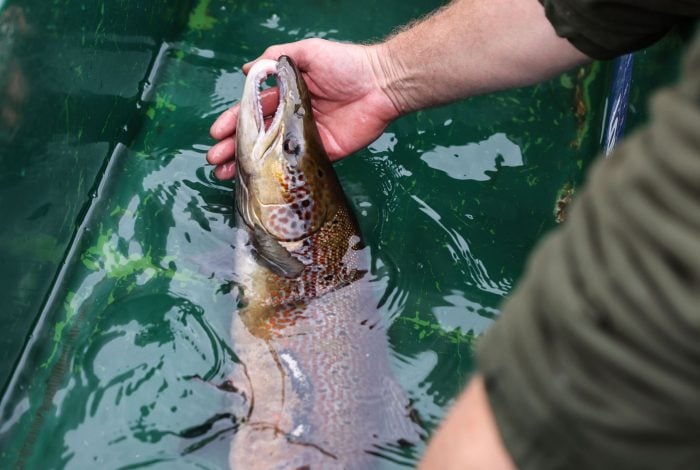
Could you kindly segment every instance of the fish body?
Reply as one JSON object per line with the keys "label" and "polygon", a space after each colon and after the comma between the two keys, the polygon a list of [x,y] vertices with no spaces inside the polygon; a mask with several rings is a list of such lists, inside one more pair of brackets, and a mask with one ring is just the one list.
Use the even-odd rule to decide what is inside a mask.
{"label": "fish body", "polygon": [[[381,326],[368,275],[369,257],[356,222],[318,135],[305,83],[291,59],[283,56],[277,61],[259,60],[248,74],[240,106],[237,135],[236,213],[238,232],[234,265],[240,293],[240,306],[232,324],[233,347],[242,365],[233,381],[242,386],[249,407],[244,422],[235,434],[229,456],[231,469],[371,469],[374,454],[386,453],[419,439],[419,427],[410,419],[407,399],[390,371],[388,339]],[[274,119],[266,130],[260,102],[259,84],[269,74],[276,74],[281,100]]]}

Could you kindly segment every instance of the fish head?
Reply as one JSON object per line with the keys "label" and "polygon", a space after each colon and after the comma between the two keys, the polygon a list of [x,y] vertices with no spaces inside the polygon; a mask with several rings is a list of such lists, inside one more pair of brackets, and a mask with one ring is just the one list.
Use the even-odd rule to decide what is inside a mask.
{"label": "fish head", "polygon": [[[314,234],[333,214],[336,207],[344,197],[321,141],[314,119],[307,87],[298,69],[290,57],[282,56],[277,60],[260,60],[254,64],[248,74],[240,104],[237,129],[237,151],[236,202],[239,215],[250,229],[263,231],[278,242],[291,242],[301,240]],[[261,104],[260,85],[271,73],[276,76],[279,93],[279,103],[274,117],[267,127]]]}

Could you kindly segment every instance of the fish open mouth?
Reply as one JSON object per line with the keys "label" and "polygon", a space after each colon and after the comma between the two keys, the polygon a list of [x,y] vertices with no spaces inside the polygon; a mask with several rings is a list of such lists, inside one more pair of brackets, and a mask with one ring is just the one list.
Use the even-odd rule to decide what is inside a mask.
{"label": "fish open mouth", "polygon": [[[279,126],[285,106],[286,78],[284,73],[280,73],[278,61],[268,59],[264,59],[255,63],[248,74],[248,79],[253,80],[255,87],[255,92],[253,98],[254,117],[258,132],[258,136],[256,140],[261,141],[270,134],[274,133]],[[273,115],[264,116],[261,94],[262,84],[271,76],[275,77],[279,93],[279,102]]]}

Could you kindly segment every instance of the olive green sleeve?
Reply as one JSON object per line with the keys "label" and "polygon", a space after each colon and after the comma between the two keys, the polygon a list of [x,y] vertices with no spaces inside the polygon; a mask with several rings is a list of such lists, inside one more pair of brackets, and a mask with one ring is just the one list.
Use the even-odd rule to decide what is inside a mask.
{"label": "olive green sleeve", "polygon": [[578,50],[595,59],[608,59],[649,46],[666,34],[673,26],[687,19],[700,16],[700,1],[696,0],[539,0],[545,7],[546,14],[559,36],[567,38]]}
{"label": "olive green sleeve", "polygon": [[531,259],[521,283],[503,307],[502,315],[481,341],[477,358],[494,414],[506,447],[520,470],[581,469],[698,469],[700,454],[700,38],[687,56],[682,81],[674,88],[661,91],[653,98],[650,124],[617,147],[610,159],[596,163],[585,188],[579,193],[566,223],[542,242]]}

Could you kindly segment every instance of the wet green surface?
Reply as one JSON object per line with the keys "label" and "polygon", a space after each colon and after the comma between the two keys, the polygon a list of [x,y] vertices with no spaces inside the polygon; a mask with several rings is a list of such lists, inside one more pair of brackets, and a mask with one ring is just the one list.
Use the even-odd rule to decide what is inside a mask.
{"label": "wet green surface", "polygon": [[[222,467],[237,420],[231,413],[231,397],[208,383],[221,383],[237,365],[227,333],[236,303],[231,291],[232,183],[215,181],[204,162],[210,122],[239,97],[244,79],[238,66],[258,55],[268,45],[312,36],[364,41],[379,37],[438,4],[407,5],[403,2],[260,2],[254,5],[235,1],[199,0],[190,11],[188,2],[108,2],[88,6],[76,1],[35,1],[5,4],[3,22],[13,25],[12,39],[0,43],[0,53],[17,57],[0,72],[0,86],[19,117],[0,131],[0,209],[5,222],[0,228],[0,292],[6,334],[0,340],[0,382],[5,382],[28,340],[28,346],[4,393],[0,419],[0,467],[53,468]],[[532,88],[492,95],[402,118],[368,149],[335,165],[372,251],[379,309],[387,325],[393,351],[392,365],[428,429],[432,429],[473,370],[473,341],[494,320],[501,300],[514,286],[532,246],[555,222],[556,201],[563,188],[576,188],[599,145],[607,70],[596,64]],[[644,119],[643,95],[659,80],[668,80],[676,44],[672,39],[637,61],[641,78],[633,92],[635,124]],[[17,73],[21,75],[26,93],[8,97]],[[408,466],[420,447],[403,462]]]}
{"label": "wet green surface", "polygon": [[11,2],[4,7],[0,22],[5,35],[0,40],[0,120],[0,212],[4,216],[0,231],[0,292],[3,308],[2,317],[7,334],[0,337],[0,383],[5,382],[37,314],[45,304],[47,295],[75,234],[77,224],[83,217],[95,193],[97,181],[118,141],[129,142],[137,132],[141,121],[137,106],[149,87],[145,80],[153,68],[153,60],[164,38],[171,37],[187,19],[188,1],[162,1],[149,2],[149,7],[137,12],[135,2],[121,1],[89,6],[82,2],[49,1]]}

